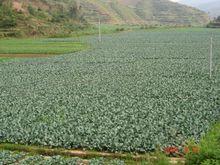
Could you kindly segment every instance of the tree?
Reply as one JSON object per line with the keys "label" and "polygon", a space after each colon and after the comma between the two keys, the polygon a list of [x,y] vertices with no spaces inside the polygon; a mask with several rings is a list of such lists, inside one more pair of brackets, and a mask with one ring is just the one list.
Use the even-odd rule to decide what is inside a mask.
{"label": "tree", "polygon": [[218,22],[220,22],[220,16],[218,16],[216,20]]}
{"label": "tree", "polygon": [[12,9],[12,1],[10,0],[0,0],[0,28],[6,28],[15,27],[17,24],[16,18],[14,13]]}
{"label": "tree", "polygon": [[80,8],[81,8],[78,2],[79,1],[74,1],[72,5],[70,6],[69,10],[69,14],[72,19],[78,19],[80,16]]}
{"label": "tree", "polygon": [[12,0],[0,0],[0,6],[11,7],[12,7]]}

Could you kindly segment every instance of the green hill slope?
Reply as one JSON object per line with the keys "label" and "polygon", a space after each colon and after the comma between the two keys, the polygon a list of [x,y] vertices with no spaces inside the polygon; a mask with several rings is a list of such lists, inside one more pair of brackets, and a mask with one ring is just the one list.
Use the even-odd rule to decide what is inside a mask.
{"label": "green hill slope", "polygon": [[[208,22],[208,17],[205,13],[193,8],[175,3],[171,2],[168,0],[113,0],[109,1],[95,0],[82,0],[80,4],[84,7],[92,2],[97,10],[98,9],[100,13],[104,13],[108,15],[108,20],[111,20],[114,24],[114,20],[117,23],[138,23],[153,24],[155,23],[160,24],[167,24],[196,25],[200,25]],[[85,15],[87,14],[85,11]],[[116,20],[113,18],[117,18]]]}
{"label": "green hill slope", "polygon": [[70,29],[75,31],[76,25],[80,27],[88,23],[97,23],[99,16],[101,21],[107,24],[128,24],[167,25],[203,25],[209,22],[208,16],[205,13],[193,8],[175,3],[171,2],[168,0],[79,0],[8,0],[0,0],[0,28],[7,29],[11,29],[15,27],[22,32],[33,34],[39,33],[43,34],[54,33],[58,31],[62,33],[62,30]]}
{"label": "green hill slope", "polygon": [[[107,1],[101,0],[83,0],[79,2],[84,15],[90,22],[98,19],[98,14],[102,15],[101,17],[104,22],[118,24],[127,24],[125,23],[132,24],[160,24],[165,25],[163,24],[174,25],[201,25],[206,24],[209,20],[208,16],[203,12],[191,7],[186,6],[171,2],[168,0],[111,0]],[[91,11],[95,9],[97,11]]]}

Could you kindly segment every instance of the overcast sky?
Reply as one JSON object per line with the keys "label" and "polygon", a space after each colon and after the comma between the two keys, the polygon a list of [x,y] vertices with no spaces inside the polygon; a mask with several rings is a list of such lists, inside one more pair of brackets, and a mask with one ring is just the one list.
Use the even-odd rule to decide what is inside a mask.
{"label": "overcast sky", "polygon": [[206,12],[212,17],[216,17],[220,15],[220,0],[171,0],[169,1],[177,2],[190,6],[195,7]]}

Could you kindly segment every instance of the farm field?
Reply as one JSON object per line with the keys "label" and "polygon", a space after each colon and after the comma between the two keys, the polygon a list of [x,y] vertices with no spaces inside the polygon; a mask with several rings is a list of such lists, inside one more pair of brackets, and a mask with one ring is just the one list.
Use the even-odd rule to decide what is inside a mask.
{"label": "farm field", "polygon": [[[176,146],[180,148],[190,139],[199,140],[220,117],[220,96],[219,92],[220,82],[220,31],[212,29],[166,29],[160,30],[127,32],[111,35],[105,35],[102,43],[98,43],[96,37],[87,37],[83,39],[91,45],[91,49],[66,55],[55,56],[51,58],[14,59],[0,62],[0,143],[7,143],[32,144],[36,145],[77,149],[86,149],[116,152],[145,152],[154,151],[158,146],[162,148],[170,146]],[[210,40],[213,35],[213,76],[209,77],[209,62]],[[51,51],[57,51],[52,43]],[[62,39],[53,39],[53,42],[58,42]]]}
{"label": "farm field", "polygon": [[61,39],[59,41],[55,41],[52,39],[48,39],[44,38],[46,39],[1,39],[0,42],[0,60],[5,57],[13,58],[14,57],[46,57],[50,55],[54,55],[72,53],[80,50],[85,49],[86,46],[83,43],[69,40],[65,40],[65,41]]}
{"label": "farm field", "polygon": [[124,162],[120,160],[116,159],[109,160],[102,158],[95,158],[87,160],[84,160],[76,157],[70,158],[72,157],[53,156],[52,156],[32,155],[24,152],[13,152],[4,150],[0,150],[0,164],[3,165],[9,164],[12,165],[18,164],[27,165],[33,164],[38,165],[46,165],[65,164],[69,164],[73,165],[82,164],[96,165],[105,164],[107,163],[113,165],[124,165]]}

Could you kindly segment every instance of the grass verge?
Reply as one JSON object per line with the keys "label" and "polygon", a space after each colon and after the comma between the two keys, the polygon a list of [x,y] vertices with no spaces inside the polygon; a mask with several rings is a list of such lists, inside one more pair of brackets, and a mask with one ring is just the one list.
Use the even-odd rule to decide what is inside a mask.
{"label": "grass verge", "polygon": [[4,58],[0,57],[0,62],[1,62],[11,59],[9,58]]}
{"label": "grass verge", "polygon": [[1,40],[0,41],[0,53],[1,57],[13,57],[14,54],[28,54],[32,55],[35,54],[39,54],[54,55],[70,53],[82,50],[86,48],[86,45],[82,43],[78,42],[74,42],[69,40],[68,41],[64,40],[58,40],[38,39],[3,39]]}

